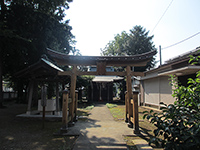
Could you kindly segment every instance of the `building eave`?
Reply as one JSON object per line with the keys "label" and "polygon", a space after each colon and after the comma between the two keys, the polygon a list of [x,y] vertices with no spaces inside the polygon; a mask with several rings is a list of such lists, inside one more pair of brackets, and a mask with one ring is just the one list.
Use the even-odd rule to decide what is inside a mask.
{"label": "building eave", "polygon": [[140,80],[145,80],[154,78],[164,76],[168,76],[172,75],[181,76],[190,74],[194,74],[199,71],[200,71],[200,66],[195,66],[190,65],[176,69],[170,70],[171,71],[158,72],[154,74],[142,77],[141,78]]}
{"label": "building eave", "polygon": [[200,66],[190,66],[192,65],[180,68],[165,72],[159,73],[158,72],[158,76],[165,76],[174,75],[179,76],[191,74],[198,72],[200,70]]}

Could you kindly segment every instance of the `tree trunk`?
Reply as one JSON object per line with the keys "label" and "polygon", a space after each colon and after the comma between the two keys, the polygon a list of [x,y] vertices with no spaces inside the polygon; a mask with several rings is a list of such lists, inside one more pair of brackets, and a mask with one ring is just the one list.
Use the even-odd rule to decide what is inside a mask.
{"label": "tree trunk", "polygon": [[3,59],[2,53],[3,51],[1,45],[0,47],[0,108],[3,108],[3,87],[2,89],[3,83],[2,85],[3,81],[3,64],[2,57]]}
{"label": "tree trunk", "polygon": [[[3,48],[2,50],[3,45],[2,41],[2,37],[1,36],[0,43],[1,41],[0,46],[0,108],[3,108],[3,90],[2,86],[4,85],[2,85],[3,79],[3,60],[2,62],[3,54]],[[4,19],[5,9],[4,0],[2,0],[0,1],[1,9],[1,14],[0,21],[2,21],[2,23]]]}
{"label": "tree trunk", "polygon": [[3,87],[2,82],[3,82],[2,73],[3,75],[2,70],[3,72],[2,66],[3,68],[2,62],[2,58],[1,60],[2,56],[1,47],[0,49],[0,108],[3,108],[3,92],[2,85]]}

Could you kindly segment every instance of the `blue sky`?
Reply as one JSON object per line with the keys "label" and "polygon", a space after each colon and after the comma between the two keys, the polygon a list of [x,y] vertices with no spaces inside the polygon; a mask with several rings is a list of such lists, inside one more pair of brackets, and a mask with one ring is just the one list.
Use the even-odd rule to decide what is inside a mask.
{"label": "blue sky", "polygon": [[[69,4],[70,8],[66,12],[66,19],[70,20],[69,24],[73,27],[72,33],[75,35],[77,43],[76,44],[76,48],[79,49],[82,55],[93,56],[99,56],[101,51],[99,50],[104,48],[109,41],[113,40],[115,35],[124,31],[128,32],[136,25],[140,25],[144,27],[150,33],[154,35],[153,41],[157,50],[160,44],[162,48],[166,47],[183,40],[199,32],[200,32],[200,0],[132,0],[73,0],[73,2]],[[186,52],[194,49],[200,45],[200,33],[198,35],[182,43],[167,49],[162,49],[162,62]],[[170,7],[162,18],[159,23],[158,22],[170,3],[171,3]],[[157,55],[155,59],[159,60],[159,55]]]}

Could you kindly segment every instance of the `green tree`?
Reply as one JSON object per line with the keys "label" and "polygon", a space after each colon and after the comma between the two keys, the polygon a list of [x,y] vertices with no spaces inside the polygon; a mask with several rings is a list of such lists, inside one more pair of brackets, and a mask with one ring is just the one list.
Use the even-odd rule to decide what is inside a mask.
{"label": "green tree", "polygon": [[[102,52],[101,54],[105,56],[118,56],[133,55],[140,54],[154,50],[155,50],[155,47],[152,40],[153,39],[153,35],[151,36],[147,35],[149,34],[149,31],[147,31],[141,26],[134,26],[133,29],[130,30],[130,33],[126,33],[124,30],[121,34],[117,34],[114,38],[114,40],[109,42],[103,50],[101,50]],[[144,71],[147,69],[149,69],[155,66],[155,58],[151,58],[153,59],[144,67],[137,67],[136,66],[135,71]]]}
{"label": "green tree", "polygon": [[110,41],[102,51],[102,55],[107,56],[123,56],[127,55],[127,51],[125,49],[126,43],[129,39],[129,35],[124,31],[120,34],[122,35],[118,34],[115,36],[113,41]]}
{"label": "green tree", "polygon": [[[2,76],[13,79],[13,74],[18,71],[32,64],[38,60],[42,55],[46,53],[46,47],[51,48],[58,51],[68,53],[71,49],[70,45],[74,37],[71,33],[71,26],[68,25],[68,21],[62,21],[65,16],[64,12],[68,7],[68,2],[71,2],[72,0],[42,0],[2,0],[0,2],[0,83],[2,80]],[[0,105],[2,105],[2,89],[0,89]]]}

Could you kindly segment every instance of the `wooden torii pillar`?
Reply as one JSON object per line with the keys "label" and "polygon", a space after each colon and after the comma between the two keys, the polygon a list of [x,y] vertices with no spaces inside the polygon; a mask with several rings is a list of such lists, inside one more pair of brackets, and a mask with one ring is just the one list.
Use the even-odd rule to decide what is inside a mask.
{"label": "wooden torii pillar", "polygon": [[30,82],[29,81],[28,90],[28,106],[26,114],[29,115],[31,115],[31,110],[32,100],[33,94],[34,82],[32,78]]}
{"label": "wooden torii pillar", "polygon": [[[127,96],[127,99],[125,100],[129,101],[132,97],[132,92],[131,77],[131,68],[132,67],[128,66],[126,68],[126,82],[127,94],[126,92]],[[130,106],[128,101],[127,105],[128,103],[128,108],[127,108],[129,113],[128,114],[128,118],[127,116],[128,120],[128,125],[129,127],[133,127],[133,125],[131,121],[131,116],[134,115],[130,113],[132,112],[131,109],[132,109],[131,106],[131,104]]]}
{"label": "wooden torii pillar", "polygon": [[133,132],[136,134],[140,133],[139,129],[139,125],[138,110],[138,92],[134,92],[133,94],[132,88],[132,84],[131,77],[132,77],[131,72],[131,66],[127,66],[126,69],[126,83],[127,91],[125,100],[126,106],[126,115],[128,111],[128,117],[127,115],[126,117],[126,122],[128,122],[128,126],[132,128],[132,127],[134,128]]}
{"label": "wooden torii pillar", "polygon": [[[76,104],[74,103],[76,96],[75,98],[76,95],[75,91],[76,89],[77,72],[77,67],[78,66],[74,65],[73,66],[71,74],[72,72],[71,76],[71,80],[70,91],[70,96],[72,99],[72,105]],[[73,120],[74,116],[74,107],[73,105],[71,110],[69,111],[72,111],[68,113],[70,113],[72,118],[70,123],[73,124],[75,123],[72,123],[76,120]]]}
{"label": "wooden torii pillar", "polygon": [[[63,127],[61,129],[61,134],[66,133],[67,133],[68,129],[68,124],[69,116],[70,114],[71,119],[69,123],[70,126],[74,125],[75,118],[74,114],[75,110],[73,109],[77,109],[77,104],[75,103],[76,99],[76,88],[77,72],[77,66],[75,65],[72,66],[72,71],[70,73],[71,80],[70,89],[70,93],[68,93],[68,90],[66,89],[62,92],[64,92],[63,95],[63,118],[62,116]],[[68,113],[69,99],[69,95],[72,100],[71,104],[69,105],[72,105],[69,110],[69,111]],[[74,106],[75,104],[76,106],[76,107]]]}

